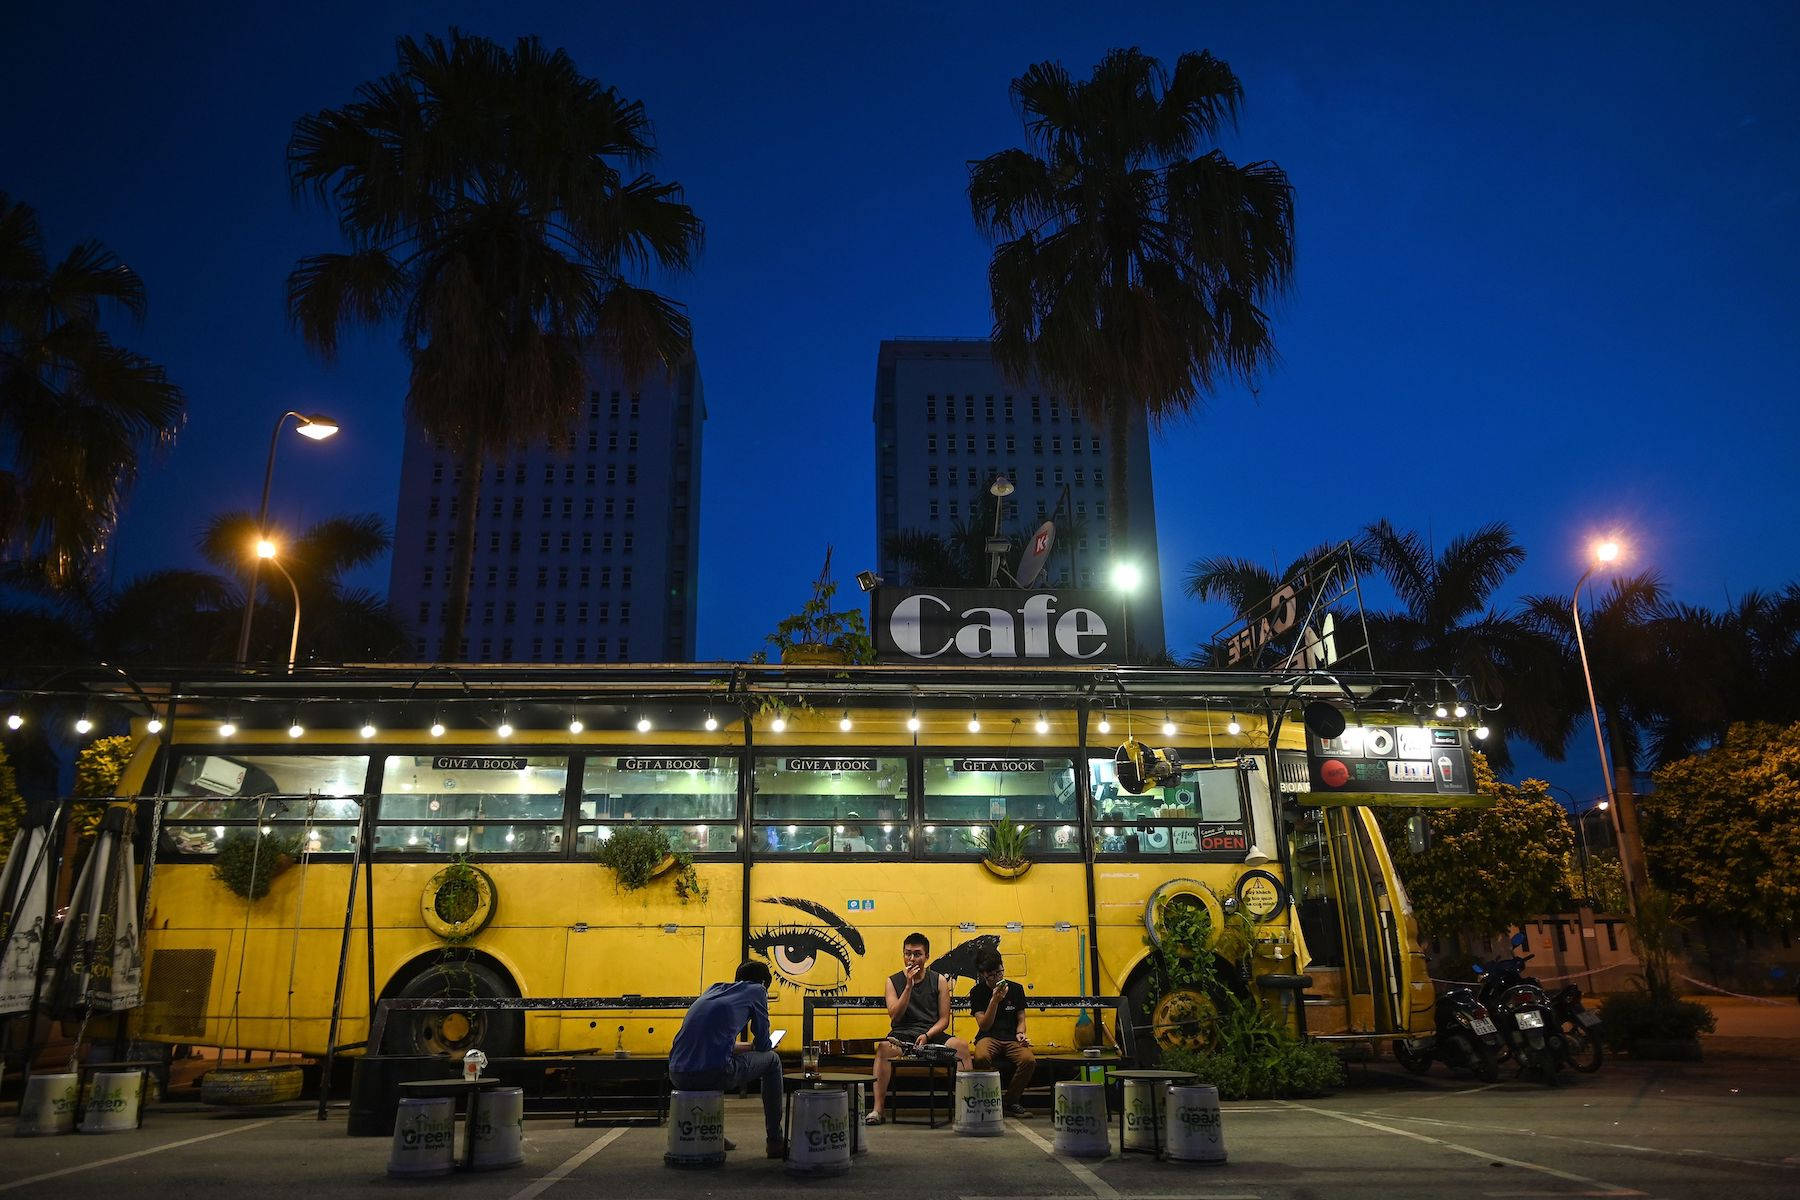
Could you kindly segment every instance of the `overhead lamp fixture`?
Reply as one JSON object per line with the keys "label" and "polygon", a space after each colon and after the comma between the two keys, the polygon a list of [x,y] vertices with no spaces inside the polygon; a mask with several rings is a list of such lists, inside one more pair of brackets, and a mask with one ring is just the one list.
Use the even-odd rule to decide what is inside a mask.
{"label": "overhead lamp fixture", "polygon": [[6,722],[8,728],[15,731],[19,729],[24,725],[25,721],[24,717],[19,713],[15,712],[8,715]]}
{"label": "overhead lamp fixture", "polygon": [[637,731],[641,733],[649,732],[653,726],[647,715],[641,715],[636,724]]}
{"label": "overhead lamp fixture", "polygon": [[1141,581],[1141,572],[1136,565],[1129,563],[1119,563],[1112,568],[1110,579],[1113,587],[1119,591],[1129,593],[1135,590]]}
{"label": "overhead lamp fixture", "polygon": [[981,724],[977,713],[972,712],[967,728],[970,733],[978,733],[981,729]]}
{"label": "overhead lamp fixture", "polygon": [[217,730],[219,736],[226,738],[233,736],[237,731],[237,727],[235,723],[229,719],[220,723]]}
{"label": "overhead lamp fixture", "polygon": [[584,723],[577,717],[572,717],[569,723],[568,727],[570,734],[580,734],[584,729]]}
{"label": "overhead lamp fixture", "polygon": [[335,420],[323,414],[315,414],[303,415],[296,428],[296,432],[315,441],[322,441],[340,432],[340,426]]}
{"label": "overhead lamp fixture", "polygon": [[372,722],[366,721],[359,729],[359,736],[366,740],[375,737],[377,732],[377,728]]}
{"label": "overhead lamp fixture", "polygon": [[303,736],[305,731],[303,726],[296,720],[291,723],[286,732],[289,737],[293,739],[297,739]]}
{"label": "overhead lamp fixture", "polygon": [[1165,717],[1161,727],[1161,731],[1164,736],[1171,736],[1175,735],[1177,728],[1175,724],[1170,718],[1169,714],[1165,712]]}
{"label": "overhead lamp fixture", "polygon": [[989,487],[990,494],[998,498],[1003,498],[1012,494],[1015,490],[1015,485],[1007,476],[1001,474],[995,476]]}
{"label": "overhead lamp fixture", "polygon": [[848,732],[853,728],[853,722],[847,710],[842,713],[838,726],[841,731]]}
{"label": "overhead lamp fixture", "polygon": [[704,723],[704,727],[708,732],[717,731],[719,723],[715,716],[709,712],[706,717]]}
{"label": "overhead lamp fixture", "polygon": [[164,727],[164,722],[159,718],[152,717],[146,724],[146,731],[153,735],[160,734]]}
{"label": "overhead lamp fixture", "polygon": [[883,584],[884,580],[872,570],[864,570],[856,574],[855,579],[860,589],[865,593],[871,592]]}
{"label": "overhead lamp fixture", "polygon": [[909,717],[906,724],[907,731],[916,733],[921,729],[921,721],[915,709]]}
{"label": "overhead lamp fixture", "polygon": [[1230,717],[1226,726],[1226,730],[1229,735],[1235,736],[1242,733],[1242,726],[1233,712]]}
{"label": "overhead lamp fixture", "polygon": [[434,719],[433,723],[429,728],[429,733],[432,738],[441,738],[446,733],[446,728],[440,719]]}
{"label": "overhead lamp fixture", "polygon": [[1049,724],[1044,713],[1041,710],[1034,727],[1037,734],[1042,735],[1049,733]]}
{"label": "overhead lamp fixture", "polygon": [[93,723],[85,714],[82,717],[78,718],[74,725],[76,732],[80,734],[88,734],[93,728]]}

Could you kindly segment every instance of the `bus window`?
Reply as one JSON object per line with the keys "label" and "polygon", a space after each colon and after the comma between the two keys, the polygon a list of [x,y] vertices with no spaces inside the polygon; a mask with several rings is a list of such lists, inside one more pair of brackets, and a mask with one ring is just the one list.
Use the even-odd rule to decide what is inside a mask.
{"label": "bus window", "polygon": [[1234,761],[1187,767],[1173,783],[1134,795],[1119,785],[1112,759],[1091,759],[1089,765],[1095,844],[1097,853],[1151,856],[1189,856],[1224,861],[1241,861],[1249,848],[1243,773]]}
{"label": "bus window", "polygon": [[568,760],[565,756],[426,755],[390,755],[384,764],[375,850],[407,853],[560,854]]}
{"label": "bus window", "polygon": [[753,775],[752,850],[762,854],[820,853],[893,855],[910,853],[907,763],[901,757],[793,755],[758,757]]}
{"label": "bus window", "polygon": [[924,825],[922,833],[922,854],[935,857],[978,856],[984,851],[988,823],[1003,820],[1026,826],[1032,857],[1079,853],[1078,810],[1073,759],[1064,757],[959,756],[924,759]]}
{"label": "bus window", "polygon": [[354,845],[360,806],[351,798],[361,794],[369,762],[368,756],[187,752],[177,758],[164,815],[162,847],[165,852],[211,855],[223,840],[239,831],[247,837],[258,821],[302,840],[302,849],[316,853],[348,852]]}
{"label": "bus window", "polygon": [[675,850],[697,854],[736,853],[738,763],[733,756],[590,756],[583,765],[580,811],[581,824],[576,831],[576,853],[590,855],[616,824],[653,824],[665,830]]}

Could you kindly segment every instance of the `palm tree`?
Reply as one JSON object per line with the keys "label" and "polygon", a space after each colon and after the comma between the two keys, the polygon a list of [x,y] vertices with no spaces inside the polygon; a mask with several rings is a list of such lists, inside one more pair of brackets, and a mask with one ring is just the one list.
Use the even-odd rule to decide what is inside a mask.
{"label": "palm tree", "polygon": [[1452,674],[1469,678],[1480,700],[1504,705],[1505,718],[1483,750],[1498,770],[1512,765],[1506,737],[1518,735],[1554,760],[1560,760],[1575,718],[1564,647],[1535,621],[1493,607],[1494,594],[1524,561],[1525,553],[1506,524],[1496,522],[1454,539],[1437,555],[1416,532],[1400,532],[1384,519],[1365,530],[1362,551],[1387,579],[1400,603],[1399,610],[1367,615],[1373,659],[1381,668]]}
{"label": "palm tree", "polygon": [[[1345,549],[1344,545],[1324,543],[1293,560],[1280,574],[1248,559],[1231,556],[1212,556],[1194,560],[1189,564],[1183,584],[1183,591],[1198,602],[1222,601],[1228,603],[1236,615],[1243,615],[1275,593],[1283,583],[1294,579],[1313,564],[1323,561]],[[1212,665],[1215,659],[1214,646],[1201,646],[1188,656],[1187,663],[1194,666]],[[1303,610],[1316,597],[1318,582],[1309,577],[1299,597]],[[1367,570],[1369,565],[1353,544],[1349,549],[1351,564],[1358,573]],[[1293,646],[1290,640],[1271,643],[1271,652],[1278,657],[1285,656]]]}
{"label": "palm tree", "polygon": [[100,324],[104,309],[114,305],[140,321],[147,305],[142,280],[97,241],[81,242],[52,267],[47,257],[35,210],[0,193],[0,559],[30,565],[30,571],[56,585],[70,582],[102,552],[116,524],[121,499],[135,477],[141,451],[170,445],[184,420],[184,396],[159,366],[114,342]]}
{"label": "palm tree", "polygon": [[288,312],[312,347],[330,358],[342,327],[401,319],[401,342],[412,360],[407,412],[422,431],[460,455],[463,477],[441,656],[455,657],[464,628],[481,480],[490,455],[541,440],[575,421],[584,388],[583,350],[597,345],[633,380],[654,368],[673,369],[691,357],[691,324],[678,304],[627,277],[690,268],[699,251],[703,229],[677,186],[645,173],[656,153],[644,107],[583,76],[567,54],[523,37],[511,49],[453,30],[449,38],[399,39],[397,70],[359,88],[356,101],[299,119],[287,151],[291,185],[334,208],[349,251],[303,258],[288,278]]}
{"label": "palm tree", "polygon": [[1062,392],[1108,432],[1108,534],[1120,553],[1129,546],[1128,429],[1135,417],[1155,422],[1191,411],[1214,386],[1231,379],[1253,382],[1276,355],[1264,304],[1287,287],[1293,265],[1293,198],[1287,176],[1271,161],[1236,165],[1216,149],[1199,151],[1235,120],[1242,87],[1228,65],[1206,53],[1184,53],[1168,74],[1157,60],[1134,48],[1110,51],[1087,80],[1075,80],[1055,62],[1036,63],[1010,85],[1032,148],[1003,150],[973,165],[969,193],[976,226],[996,245],[989,269],[995,358],[1015,378],[1034,374]]}

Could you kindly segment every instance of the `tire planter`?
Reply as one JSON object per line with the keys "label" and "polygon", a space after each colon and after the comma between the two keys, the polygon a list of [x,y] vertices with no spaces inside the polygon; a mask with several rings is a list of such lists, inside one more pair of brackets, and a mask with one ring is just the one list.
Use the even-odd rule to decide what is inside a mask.
{"label": "tire planter", "polygon": [[[1197,952],[1211,950],[1216,946],[1225,927],[1225,914],[1219,899],[1210,888],[1196,880],[1183,878],[1169,881],[1156,889],[1146,902],[1143,919],[1148,938],[1156,949],[1185,958],[1191,957]],[[1209,932],[1205,945],[1198,947],[1165,947],[1157,919],[1159,907],[1166,901],[1179,897],[1190,898],[1204,907],[1209,921]]]}
{"label": "tire planter", "polygon": [[1029,860],[1012,866],[1008,866],[997,863],[984,857],[981,861],[984,868],[993,875],[1002,879],[1015,879],[1025,874],[1033,864]]}
{"label": "tire planter", "polygon": [[298,1066],[267,1066],[263,1067],[217,1068],[209,1072],[201,1079],[201,1100],[206,1104],[227,1107],[251,1107],[281,1103],[298,1099],[302,1091],[303,1074]]}
{"label": "tire planter", "polygon": [[492,921],[497,904],[497,889],[491,877],[482,869],[470,867],[475,899],[472,910],[464,912],[467,897],[452,891],[446,894],[445,885],[452,880],[451,869],[447,868],[433,875],[422,890],[420,907],[423,922],[433,933],[447,941],[462,942],[474,937]]}

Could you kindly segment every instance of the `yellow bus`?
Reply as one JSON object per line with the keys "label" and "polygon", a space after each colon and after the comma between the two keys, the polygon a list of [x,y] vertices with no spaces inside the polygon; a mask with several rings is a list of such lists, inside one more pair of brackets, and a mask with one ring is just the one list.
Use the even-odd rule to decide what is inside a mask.
{"label": "yellow bus", "polygon": [[[1415,713],[1420,681],[1124,668],[782,667],[729,664],[670,667],[383,667],[139,682],[163,719],[154,735],[144,721],[121,791],[140,798],[140,826],[155,843],[145,907],[146,989],[130,1035],[143,1040],[319,1054],[368,1035],[371,999],[443,996],[597,997],[690,995],[730,974],[745,955],[767,960],[775,980],[774,1021],[797,1041],[804,998],[880,994],[907,934],[920,930],[965,995],[974,950],[989,939],[1006,955],[1009,974],[1038,995],[1126,995],[1138,1013],[1153,1014],[1150,931],[1165,897],[1204,905],[1216,930],[1229,910],[1254,923],[1251,995],[1266,978],[1310,976],[1304,1007],[1267,991],[1315,1036],[1393,1037],[1429,1029],[1433,1001],[1408,904],[1367,801],[1407,801],[1398,795],[1319,795],[1317,768],[1299,706],[1329,703],[1356,723],[1432,733]],[[497,1055],[666,1050],[680,1013],[466,1010],[395,1016],[383,1051]],[[622,830],[648,827],[692,858],[696,893],[677,888],[673,869],[630,891],[594,853]],[[218,855],[262,830],[289,852],[260,866],[266,893],[251,900],[219,881]],[[1112,1038],[1085,1010],[1032,1018],[1038,1044],[1070,1048]],[[1128,738],[1180,760],[1134,792],[1114,758]],[[1017,823],[1026,837],[1028,870],[984,861],[993,822]],[[825,1014],[826,1037],[879,1037],[884,1013]],[[1176,1004],[1148,1021],[1157,1040],[1187,1017]]]}

